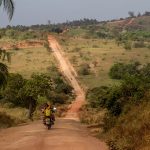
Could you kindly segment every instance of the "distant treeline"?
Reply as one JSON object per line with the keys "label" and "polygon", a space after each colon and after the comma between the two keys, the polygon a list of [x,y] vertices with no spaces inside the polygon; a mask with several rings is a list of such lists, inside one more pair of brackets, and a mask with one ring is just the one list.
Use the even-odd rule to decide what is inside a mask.
{"label": "distant treeline", "polygon": [[57,32],[59,33],[63,31],[63,29],[70,27],[77,26],[81,26],[94,25],[102,23],[102,24],[105,23],[113,21],[121,20],[126,19],[132,17],[149,16],[150,16],[150,12],[148,11],[147,11],[144,13],[143,14],[139,13],[136,16],[135,13],[132,11],[130,11],[129,13],[128,11],[129,17],[117,19],[115,19],[104,21],[99,21],[95,19],[90,19],[86,18],[78,20],[68,21],[67,21],[63,23],[51,24],[51,23],[49,20],[47,24],[40,24],[28,26],[19,25],[15,26],[9,26],[9,25],[4,29],[16,29],[21,31],[25,31],[30,29],[35,30],[40,30],[44,31]]}
{"label": "distant treeline", "polygon": [[[61,29],[59,28],[63,29],[67,27],[78,26],[90,25],[97,24],[100,22],[95,19],[87,19],[85,18],[83,19],[71,21],[68,21],[64,23],[51,24],[50,22],[47,24],[40,24],[28,26],[19,25],[15,26],[11,26],[9,25],[4,29],[15,29],[13,30],[17,29],[15,30],[25,31],[30,29],[31,30],[35,30],[50,31],[50,32],[53,31],[58,30],[58,28]],[[61,32],[60,30],[59,32]]]}

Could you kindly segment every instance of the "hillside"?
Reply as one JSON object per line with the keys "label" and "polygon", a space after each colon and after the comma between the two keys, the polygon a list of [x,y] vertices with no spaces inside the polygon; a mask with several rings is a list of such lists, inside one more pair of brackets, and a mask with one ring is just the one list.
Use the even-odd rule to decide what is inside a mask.
{"label": "hillside", "polygon": [[105,138],[111,150],[148,150],[150,147],[149,137],[150,133],[149,127],[150,117],[150,103],[149,99],[150,87],[150,66],[149,68],[150,60],[150,16],[142,16],[140,17],[123,19],[118,21],[111,21],[94,25],[84,26],[72,27],[60,36],[58,38],[63,48],[65,56],[69,59],[78,72],[78,79],[86,91],[87,104],[82,108],[80,113],[81,121],[88,124],[93,134],[101,138]]}
{"label": "hillside", "polygon": [[116,21],[112,21],[107,23],[108,27],[112,28],[114,27],[119,28],[126,29],[134,31],[138,30],[149,31],[150,31],[150,16],[142,16],[138,17],[132,18],[123,19]]}
{"label": "hillside", "polygon": [[[114,63],[121,62],[125,63],[130,62],[138,61],[143,64],[148,63],[150,63],[150,53],[148,48],[142,48],[136,49],[138,48],[134,48],[131,50],[125,50],[123,46],[122,45],[118,46],[114,40],[102,39],[88,39],[78,38],[74,39],[62,38],[63,40],[61,43],[63,44],[63,48],[66,54],[69,59],[73,64],[78,72],[80,77],[79,79],[81,80],[83,84],[89,88],[102,85],[108,85],[113,83],[117,81],[115,81],[110,79],[108,75],[109,70]],[[84,72],[79,72],[85,67],[87,66],[87,70],[90,72],[86,74],[88,75],[84,75]]]}

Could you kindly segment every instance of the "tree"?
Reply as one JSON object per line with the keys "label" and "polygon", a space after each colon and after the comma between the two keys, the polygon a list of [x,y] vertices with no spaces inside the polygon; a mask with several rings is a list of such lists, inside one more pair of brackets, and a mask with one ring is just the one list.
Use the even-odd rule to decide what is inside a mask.
{"label": "tree", "polygon": [[21,75],[17,74],[9,74],[7,82],[7,85],[5,89],[2,93],[3,98],[5,102],[7,102],[11,103],[15,106],[21,106],[23,105],[23,101],[20,98],[19,92],[23,87],[25,85],[26,81]]}
{"label": "tree", "polygon": [[134,12],[133,11],[129,11],[128,13],[131,18],[135,17]]}
{"label": "tree", "polygon": [[150,12],[146,11],[144,14],[144,16],[150,16]]}
{"label": "tree", "polygon": [[31,79],[27,80],[26,84],[23,87],[19,92],[19,96],[23,103],[24,107],[28,108],[29,110],[28,118],[32,120],[33,114],[36,108],[37,102],[39,96],[43,96],[44,97],[48,92],[48,91],[52,90],[52,80],[50,76],[45,74],[41,74],[39,75],[33,74],[35,75],[32,75]]}
{"label": "tree", "polygon": [[12,19],[14,12],[14,4],[13,0],[0,0],[0,7],[3,3],[3,6],[8,15],[10,21]]}
{"label": "tree", "polygon": [[51,25],[51,21],[49,19],[48,21],[48,25],[50,26]]}
{"label": "tree", "polygon": [[4,87],[7,83],[8,71],[8,69],[6,65],[2,63],[0,63],[0,87]]}

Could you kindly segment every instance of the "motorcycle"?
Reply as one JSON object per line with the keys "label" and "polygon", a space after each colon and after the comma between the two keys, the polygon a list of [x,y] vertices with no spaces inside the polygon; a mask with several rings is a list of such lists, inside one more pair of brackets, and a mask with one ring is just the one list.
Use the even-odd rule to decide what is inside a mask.
{"label": "motorcycle", "polygon": [[45,121],[45,125],[46,125],[48,130],[50,130],[52,125],[53,125],[53,120],[52,122],[51,118],[46,118]]}
{"label": "motorcycle", "polygon": [[52,126],[53,124],[54,126],[55,118],[54,113],[56,112],[56,108],[54,107],[52,111],[53,113],[54,114],[50,116],[52,117],[48,117],[44,118],[44,121],[43,119],[45,126],[46,124],[47,129],[50,130]]}

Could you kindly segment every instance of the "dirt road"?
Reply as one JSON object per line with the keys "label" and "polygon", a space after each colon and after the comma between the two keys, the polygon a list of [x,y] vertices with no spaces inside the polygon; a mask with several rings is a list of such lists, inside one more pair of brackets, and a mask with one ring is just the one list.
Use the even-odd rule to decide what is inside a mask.
{"label": "dirt road", "polygon": [[49,37],[49,41],[52,48],[56,57],[59,61],[61,69],[64,74],[68,79],[72,85],[74,89],[77,96],[75,101],[71,105],[67,115],[66,118],[62,119],[56,119],[56,122],[52,129],[48,131],[44,126],[41,121],[34,122],[28,125],[17,127],[12,128],[8,129],[4,129],[0,131],[0,150],[107,150],[107,148],[106,144],[95,138],[89,135],[87,128],[82,125],[78,120],[77,122],[77,115],[78,111],[81,106],[85,101],[85,97],[84,92],[80,86],[75,78],[75,72],[73,68],[69,62],[65,59],[61,53],[61,50],[59,45],[55,39],[51,37]]}
{"label": "dirt road", "polygon": [[58,119],[54,127],[49,131],[47,131],[46,127],[45,129],[41,122],[35,122],[32,124],[24,126],[12,128],[6,130],[2,130],[0,133],[0,149],[3,150],[105,150],[106,148],[105,144],[101,142],[97,139],[93,137],[90,136],[86,130],[87,129],[78,122],[74,120],[66,119]]}
{"label": "dirt road", "polygon": [[70,106],[70,108],[68,112],[66,117],[68,118],[72,118],[72,119],[76,118],[76,119],[78,118],[77,114],[78,116],[78,111],[80,107],[84,104],[85,100],[85,95],[83,90],[76,79],[77,74],[73,67],[67,59],[63,56],[63,52],[59,44],[54,37],[50,36],[49,35],[48,40],[53,51],[55,56],[59,63],[61,71],[64,75],[69,81],[74,89],[76,95],[76,99],[75,100]]}

